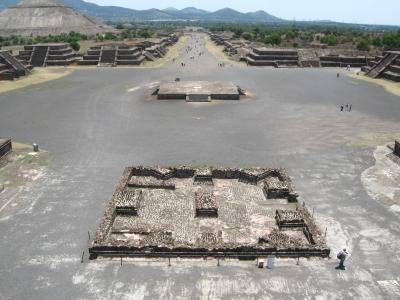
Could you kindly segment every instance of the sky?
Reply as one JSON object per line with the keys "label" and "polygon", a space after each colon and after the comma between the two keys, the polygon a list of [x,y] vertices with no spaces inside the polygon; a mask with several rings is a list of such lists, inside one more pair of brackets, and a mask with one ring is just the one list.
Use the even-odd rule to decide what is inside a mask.
{"label": "sky", "polygon": [[329,20],[341,22],[371,24],[400,25],[400,0],[335,0],[333,1],[323,0],[220,0],[147,0],[84,0],[101,5],[109,5],[126,7],[139,10],[151,8],[156,8],[161,9],[169,7],[174,7],[180,9],[191,6],[206,10],[213,11],[223,8],[228,7],[244,12],[263,10],[278,17],[289,20]]}

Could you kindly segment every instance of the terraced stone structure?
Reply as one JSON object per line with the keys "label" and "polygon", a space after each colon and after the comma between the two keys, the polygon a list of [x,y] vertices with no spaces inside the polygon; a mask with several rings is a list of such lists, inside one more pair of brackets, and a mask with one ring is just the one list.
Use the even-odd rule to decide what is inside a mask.
{"label": "terraced stone structure", "polygon": [[73,63],[78,60],[77,53],[66,43],[45,43],[47,44],[26,45],[23,50],[19,52],[19,58],[25,61],[31,65],[35,67],[58,66],[65,66]]}
{"label": "terraced stone structure", "polygon": [[[308,257],[312,256],[327,257],[330,252],[324,238],[307,209],[298,205],[297,196],[294,190],[290,178],[283,169],[256,168],[243,169],[206,167],[197,168],[182,166],[180,167],[132,167],[126,168],[106,211],[89,250],[91,259],[101,257],[215,257],[254,258],[269,255],[275,255],[281,257]],[[274,193],[268,193],[272,188]]]}
{"label": "terraced stone structure", "polygon": [[246,60],[248,65],[257,66],[264,66],[285,67],[294,67],[299,66],[299,56],[297,50],[291,49],[262,48],[252,48],[249,54],[247,55]]}
{"label": "terraced stone structure", "polygon": [[179,39],[177,35],[173,33],[172,33],[162,38],[155,42],[146,42],[148,43],[143,42],[141,46],[143,50],[143,54],[148,60],[153,61],[165,56],[168,50],[167,47],[174,45]]}
{"label": "terraced stone structure", "polygon": [[137,47],[132,47],[128,45],[120,44],[111,44],[109,45],[95,46],[90,48],[84,56],[82,60],[78,61],[78,65],[86,65],[107,66],[130,65],[139,65],[145,60],[145,56],[143,56],[141,48]]}
{"label": "terraced stone structure", "polygon": [[366,66],[374,59],[372,57],[360,56],[354,56],[332,55],[327,55],[325,56],[320,56],[320,63],[322,67],[347,67],[347,66],[359,68]]}
{"label": "terraced stone structure", "polygon": [[378,59],[374,62],[372,67],[365,68],[363,69],[369,77],[376,78],[383,78],[397,82],[400,82],[400,51],[386,51],[383,56]]}
{"label": "terraced stone structure", "polygon": [[229,41],[232,38],[222,35],[224,34],[210,33],[209,34],[210,38],[215,44],[220,45],[226,46]]}
{"label": "terraced stone structure", "polygon": [[21,62],[18,58],[14,57],[10,52],[6,51],[1,51],[0,49],[0,81],[3,80],[13,80],[13,79],[28,75],[30,72],[31,68],[25,64]]}

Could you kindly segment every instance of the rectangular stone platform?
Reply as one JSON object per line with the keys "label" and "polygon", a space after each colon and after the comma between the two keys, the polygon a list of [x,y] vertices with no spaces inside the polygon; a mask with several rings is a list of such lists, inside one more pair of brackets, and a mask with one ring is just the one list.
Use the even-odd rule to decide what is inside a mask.
{"label": "rectangular stone platform", "polygon": [[240,100],[239,88],[232,83],[200,81],[180,81],[178,82],[166,82],[161,84],[156,97],[160,100],[185,100],[193,102],[206,102],[212,100]]}
{"label": "rectangular stone platform", "polygon": [[[89,250],[91,258],[104,257],[222,257],[243,258],[276,255],[280,257],[308,257],[313,256],[328,257],[330,252],[321,233],[307,209],[298,205],[297,195],[293,190],[290,178],[283,169],[255,168],[241,169],[208,167],[198,168],[184,167],[131,167],[126,169],[113,197],[108,206],[95,238]],[[284,186],[287,193],[282,193],[280,199],[269,199],[263,191],[266,185],[271,182],[270,177],[279,178],[280,186]],[[175,189],[164,188],[160,185],[152,187],[152,183],[139,189],[131,182],[140,182],[142,179],[158,182],[166,180],[174,185]],[[213,185],[195,184],[197,177],[211,178]]]}

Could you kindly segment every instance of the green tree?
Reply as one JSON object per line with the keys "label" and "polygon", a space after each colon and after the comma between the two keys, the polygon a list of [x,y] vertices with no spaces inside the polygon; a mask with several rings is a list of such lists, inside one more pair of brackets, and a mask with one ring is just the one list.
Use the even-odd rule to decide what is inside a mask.
{"label": "green tree", "polygon": [[339,42],[337,37],[335,35],[331,34],[330,34],[328,35],[327,35],[321,38],[321,42],[325,44],[329,44],[327,45],[332,46],[338,45]]}
{"label": "green tree", "polygon": [[107,32],[104,36],[104,39],[107,40],[116,40],[117,38],[118,37],[111,32]]}
{"label": "green tree", "polygon": [[151,37],[153,36],[153,32],[151,31],[147,28],[143,28],[138,31],[138,36],[146,39]]}
{"label": "green tree", "polygon": [[370,46],[368,41],[364,38],[360,40],[357,45],[357,49],[361,51],[368,51],[370,50]]}
{"label": "green tree", "polygon": [[251,33],[249,32],[245,32],[243,33],[242,34],[242,38],[246,39],[247,40],[252,40],[253,37]]}
{"label": "green tree", "polygon": [[393,49],[400,48],[400,32],[396,33],[385,34],[382,40],[382,43],[385,49]]}
{"label": "green tree", "polygon": [[280,45],[282,41],[280,34],[276,33],[272,33],[272,34],[266,37],[264,42],[267,44],[276,45]]}
{"label": "green tree", "polygon": [[378,38],[374,38],[372,41],[372,44],[377,47],[382,47],[383,43],[382,45],[382,39]]}
{"label": "green tree", "polygon": [[74,49],[75,51],[79,51],[80,49],[80,45],[76,40],[72,40],[74,41],[69,42],[69,44],[73,50]]}
{"label": "green tree", "polygon": [[234,33],[234,38],[239,38],[241,37],[243,33],[243,29],[241,28],[235,28],[232,30]]}

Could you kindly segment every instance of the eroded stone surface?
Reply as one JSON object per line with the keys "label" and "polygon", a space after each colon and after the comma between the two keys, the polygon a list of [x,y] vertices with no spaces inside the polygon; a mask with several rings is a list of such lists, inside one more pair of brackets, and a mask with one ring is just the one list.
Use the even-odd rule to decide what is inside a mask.
{"label": "eroded stone surface", "polygon": [[[261,253],[276,253],[281,256],[304,255],[328,256],[330,251],[306,208],[299,208],[295,199],[297,195],[293,190],[290,179],[284,170],[263,168],[241,169],[221,169],[209,167],[197,169],[185,167],[169,168],[153,168],[135,167],[126,169],[114,196],[107,209],[105,216],[90,250],[93,258],[99,255],[142,255],[153,254],[160,256],[178,252],[182,255],[198,256],[222,253],[236,256]],[[198,177],[211,180],[212,185],[201,185],[195,184]],[[282,224],[290,223],[292,219],[298,220],[286,228],[286,232],[281,232]],[[264,191],[272,188],[278,191],[270,195]],[[134,213],[126,214],[127,206],[135,209]],[[140,186],[136,183],[145,181],[150,184],[141,184],[139,189],[131,189]],[[168,188],[164,181],[176,188]],[[279,192],[283,186],[284,192]]]}

